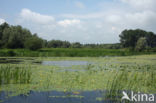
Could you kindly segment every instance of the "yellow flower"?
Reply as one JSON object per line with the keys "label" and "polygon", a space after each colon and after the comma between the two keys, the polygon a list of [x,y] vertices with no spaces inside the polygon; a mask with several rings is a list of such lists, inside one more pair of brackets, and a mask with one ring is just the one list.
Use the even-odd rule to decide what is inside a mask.
{"label": "yellow flower", "polygon": [[73,94],[77,94],[77,95],[81,93],[76,91],[74,92],[73,93]]}
{"label": "yellow flower", "polygon": [[65,92],[68,90],[64,89],[64,93]]}

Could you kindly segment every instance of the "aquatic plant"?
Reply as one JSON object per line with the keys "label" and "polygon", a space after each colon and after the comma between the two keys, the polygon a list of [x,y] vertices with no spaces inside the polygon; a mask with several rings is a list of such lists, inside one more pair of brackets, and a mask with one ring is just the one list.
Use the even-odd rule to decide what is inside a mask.
{"label": "aquatic plant", "polygon": [[[114,77],[113,81],[109,82],[111,81],[108,82],[107,87],[108,92],[107,93],[106,98],[113,99],[117,98],[121,98],[123,96],[119,95],[123,93],[120,93],[125,90],[126,91],[133,91],[137,92],[138,91],[142,92],[149,93],[156,89],[156,70],[155,70],[149,66],[148,65],[144,67],[142,71],[129,71],[125,68],[124,70],[120,71],[116,71],[116,75]],[[137,67],[135,68],[139,68],[141,67]],[[125,102],[127,103],[129,101]],[[150,68],[150,72],[149,70]]]}
{"label": "aquatic plant", "polygon": [[[69,91],[85,91],[104,90],[108,90],[107,96],[103,99],[116,99],[121,97],[121,90],[130,90],[151,93],[156,91],[156,63],[155,61],[156,55],[144,55],[142,56],[138,56],[116,57],[84,57],[86,58],[78,57],[52,57],[54,58],[49,57],[37,58],[32,58],[36,61],[57,61],[68,60],[72,61],[79,60],[93,62],[94,64],[79,66],[77,65],[69,67],[63,67],[48,65],[43,65],[35,63],[31,63],[31,61],[24,63],[19,65],[11,64],[5,65],[7,64],[0,64],[0,84],[6,85],[0,88],[0,89],[4,91],[12,91],[16,92],[16,95],[21,94],[28,93],[31,91],[50,91],[54,90],[58,91],[62,91],[66,93]],[[69,68],[74,71],[68,71]],[[30,66],[27,65],[28,62]],[[103,100],[102,98],[98,100]]]}
{"label": "aquatic plant", "polygon": [[16,84],[20,83],[21,84],[26,83],[30,83],[31,77],[32,72],[31,74],[31,68],[28,66],[19,66],[5,65],[1,65],[0,68],[0,83],[1,85],[8,84]]}

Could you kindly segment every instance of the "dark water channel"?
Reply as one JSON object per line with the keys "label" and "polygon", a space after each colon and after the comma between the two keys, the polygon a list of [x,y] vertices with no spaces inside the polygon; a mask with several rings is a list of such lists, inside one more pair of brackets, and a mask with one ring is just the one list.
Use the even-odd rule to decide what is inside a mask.
{"label": "dark water channel", "polygon": [[46,92],[42,92],[30,91],[29,95],[28,96],[24,95],[20,95],[12,97],[6,98],[7,94],[8,93],[2,92],[0,92],[0,99],[1,103],[116,103],[115,101],[107,100],[98,100],[98,98],[104,98],[105,94],[105,91],[88,91],[80,92],[76,94],[73,92],[62,92],[56,91]]}

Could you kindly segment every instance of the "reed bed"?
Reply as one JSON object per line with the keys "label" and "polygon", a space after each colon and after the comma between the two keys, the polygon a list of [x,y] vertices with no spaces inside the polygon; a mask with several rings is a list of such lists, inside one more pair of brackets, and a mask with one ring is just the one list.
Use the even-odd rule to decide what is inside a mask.
{"label": "reed bed", "polygon": [[0,68],[0,85],[9,84],[19,84],[17,83],[24,84],[29,83],[31,79],[31,73],[32,75],[31,71],[31,68],[27,66],[19,66],[15,65],[17,66],[9,65],[1,65]]}

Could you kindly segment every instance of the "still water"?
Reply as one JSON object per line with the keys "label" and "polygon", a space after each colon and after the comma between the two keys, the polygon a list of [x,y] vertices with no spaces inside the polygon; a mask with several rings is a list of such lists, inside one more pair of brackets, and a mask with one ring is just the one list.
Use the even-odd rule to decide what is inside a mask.
{"label": "still water", "polygon": [[[34,77],[36,72],[38,72],[38,70],[42,71],[44,74],[44,70],[46,69],[37,69],[30,68],[22,64],[26,64],[32,65],[35,61],[37,66],[44,66],[48,65],[48,67],[51,66],[57,66],[62,67],[56,71],[59,72],[57,71],[61,72],[70,71],[74,72],[81,71],[87,71],[84,69],[73,69],[72,66],[83,66],[88,67],[86,66],[91,66],[93,63],[86,61],[69,61],[71,60],[63,61],[41,61],[37,62],[33,59],[17,58],[1,58],[0,60],[0,64],[6,64],[0,68],[0,87],[1,85],[0,89],[8,85],[16,86],[16,84],[26,85],[29,84],[34,84],[35,86],[36,80],[38,84],[38,80],[36,79],[33,80],[35,81],[31,81]],[[28,96],[23,93],[24,94],[20,93],[19,95],[13,96],[9,96],[12,94],[11,92],[3,91],[0,90],[0,103],[117,103],[114,101],[109,100],[111,99],[106,99],[105,96],[107,94],[106,91],[102,91],[98,90],[94,91],[82,91],[74,92],[52,91],[46,91],[38,92],[40,91],[29,90]],[[13,87],[10,87],[11,91],[13,91],[12,88]],[[22,65],[24,66],[19,66],[18,68],[18,65]],[[48,75],[47,78],[49,78]],[[48,86],[48,81],[47,84]]]}
{"label": "still water", "polygon": [[75,65],[87,65],[92,63],[85,61],[42,61],[42,65],[53,65],[58,66],[69,67]]}
{"label": "still water", "polygon": [[29,96],[23,95],[22,94],[17,96],[6,98],[7,94],[8,93],[2,92],[0,92],[0,99],[1,103],[116,103],[115,101],[107,100],[105,100],[103,99],[105,95],[104,96],[105,92],[106,91],[86,91],[74,93],[75,92],[61,92],[57,91],[45,92],[40,92],[30,91],[28,95]]}

